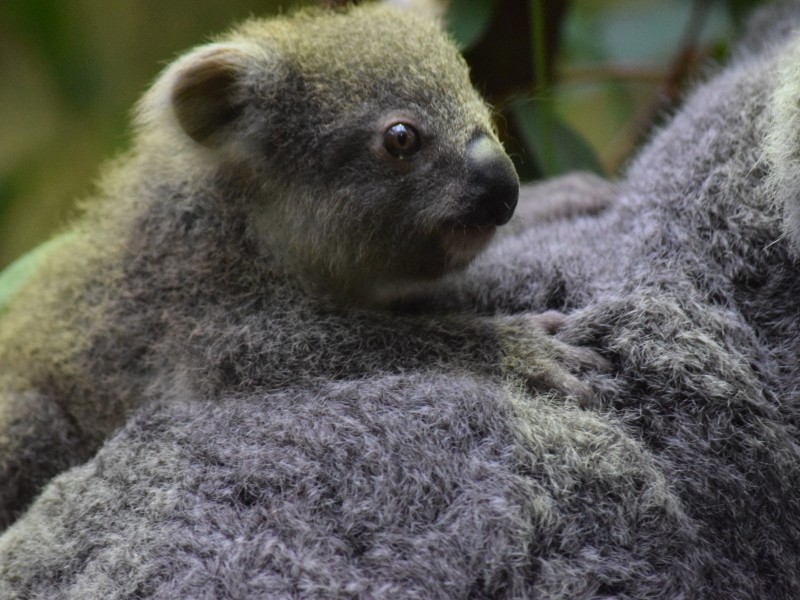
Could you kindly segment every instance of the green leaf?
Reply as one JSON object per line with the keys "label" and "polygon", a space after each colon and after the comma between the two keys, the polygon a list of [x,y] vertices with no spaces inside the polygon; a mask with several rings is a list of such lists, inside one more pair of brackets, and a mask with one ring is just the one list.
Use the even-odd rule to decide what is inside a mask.
{"label": "green leaf", "polygon": [[[562,33],[562,58],[571,63],[580,63],[604,61],[620,65],[659,65],[680,50],[681,37],[697,16],[692,9],[697,0],[604,0],[578,2],[571,8]],[[707,0],[706,13],[697,41],[702,45],[711,44],[720,39],[728,39],[732,31],[732,24],[728,8],[734,5],[754,4],[754,0],[728,0],[727,4],[714,0]]]}
{"label": "green leaf", "polygon": [[76,234],[68,233],[57,236],[38,246],[22,256],[0,272],[0,316],[5,311],[12,297],[26,282],[44,257],[59,248]]}
{"label": "green leaf", "polygon": [[495,7],[495,0],[452,0],[448,8],[446,21],[448,30],[455,40],[461,50],[465,51],[474,45],[482,38],[491,22]]}
{"label": "green leaf", "polygon": [[595,154],[583,138],[561,119],[543,102],[535,102],[528,99],[519,99],[512,102],[508,108],[511,118],[515,124],[527,152],[536,162],[545,178],[577,170],[587,170],[602,174],[602,168]]}

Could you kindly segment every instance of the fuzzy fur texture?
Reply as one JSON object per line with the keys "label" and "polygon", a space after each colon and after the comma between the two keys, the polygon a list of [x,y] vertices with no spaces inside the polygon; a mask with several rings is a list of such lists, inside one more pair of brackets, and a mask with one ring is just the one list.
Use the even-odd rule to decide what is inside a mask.
{"label": "fuzzy fur texture", "polygon": [[[55,478],[25,515],[0,538],[0,597],[57,598],[350,598],[354,597],[465,598],[791,599],[800,596],[800,317],[796,196],[787,189],[795,180],[793,142],[798,138],[795,24],[800,26],[800,2],[785,2],[757,16],[735,59],[696,91],[637,157],[618,186],[601,189],[616,196],[613,206],[597,214],[512,229],[431,302],[443,308],[518,316],[554,309],[570,314],[559,336],[563,343],[593,347],[609,360],[613,372],[589,372],[585,377],[597,395],[597,405],[584,410],[552,394],[533,394],[494,375],[444,360],[449,348],[480,343],[482,332],[469,331],[398,373],[382,347],[389,334],[335,340],[352,355],[365,338],[373,365],[363,377],[319,380],[277,389],[260,383],[275,369],[294,369],[263,354],[248,361],[229,355],[233,340],[275,336],[266,319],[234,327],[227,306],[209,307],[204,326],[184,334],[208,340],[206,365],[226,365],[219,373],[181,371],[185,380],[168,384],[88,462]],[[588,189],[572,177],[529,189],[522,197],[560,188],[565,196]],[[254,385],[245,388],[220,384],[243,375]],[[372,330],[374,323],[354,319],[353,330]],[[294,336],[281,347],[296,347],[310,340]],[[187,254],[174,267],[192,264]],[[322,351],[313,361],[332,360]],[[155,218],[144,230],[159,230]]]}
{"label": "fuzzy fur texture", "polygon": [[576,598],[590,591],[610,595],[623,590],[655,590],[673,597],[693,584],[693,528],[645,445],[630,438],[620,425],[547,397],[532,398],[468,376],[410,375],[323,384],[316,388],[202,403],[175,403],[139,414],[92,461],[54,480],[25,517],[7,531],[0,546],[0,597],[57,598],[484,598],[533,596]]}

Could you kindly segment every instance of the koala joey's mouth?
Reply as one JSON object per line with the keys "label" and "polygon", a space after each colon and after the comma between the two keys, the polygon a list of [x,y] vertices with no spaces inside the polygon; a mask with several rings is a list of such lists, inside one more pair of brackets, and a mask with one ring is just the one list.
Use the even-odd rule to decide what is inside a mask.
{"label": "koala joey's mouth", "polygon": [[488,245],[496,230],[496,226],[492,225],[479,226],[475,225],[452,224],[442,229],[442,246],[447,255],[449,262],[453,267],[458,268],[465,266]]}

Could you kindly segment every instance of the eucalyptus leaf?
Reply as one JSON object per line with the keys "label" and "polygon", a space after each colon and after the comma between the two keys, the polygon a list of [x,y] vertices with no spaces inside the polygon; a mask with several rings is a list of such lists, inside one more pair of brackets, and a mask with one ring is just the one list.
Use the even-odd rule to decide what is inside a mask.
{"label": "eucalyptus leaf", "polygon": [[0,272],[0,315],[5,311],[12,297],[25,283],[36,269],[44,257],[57,250],[69,239],[76,234],[62,234],[43,243],[23,255]]}
{"label": "eucalyptus leaf", "polygon": [[446,21],[448,30],[462,51],[466,50],[474,45],[482,38],[490,23],[495,10],[496,0],[452,0],[448,8]]}
{"label": "eucalyptus leaf", "polygon": [[595,154],[586,141],[545,104],[527,99],[517,99],[509,105],[508,111],[522,139],[526,152],[535,159],[540,171],[546,178],[576,170],[587,170],[602,174],[602,168]]}

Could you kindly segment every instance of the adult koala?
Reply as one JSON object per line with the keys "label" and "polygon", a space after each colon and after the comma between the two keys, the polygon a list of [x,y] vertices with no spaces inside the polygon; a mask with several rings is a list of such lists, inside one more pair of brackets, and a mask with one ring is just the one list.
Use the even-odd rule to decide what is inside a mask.
{"label": "adult koala", "polygon": [[[0,538],[0,592],[10,597],[283,597],[796,598],[800,593],[800,449],[798,445],[798,293],[795,229],[796,60],[800,3],[787,1],[759,14],[731,64],[700,88],[633,162],[612,207],[599,215],[534,226],[500,241],[442,296],[438,303],[485,312],[524,313],[555,308],[570,314],[561,339],[596,347],[613,363],[614,375],[589,375],[600,402],[587,411],[549,396],[529,395],[479,373],[424,371],[311,384],[258,394],[232,394],[216,402],[197,401],[180,390],[140,412],[91,461],[55,479],[28,512]],[[573,187],[574,178],[525,193]]]}
{"label": "adult koala", "polygon": [[464,298],[477,299],[480,310],[510,312],[550,308],[573,314],[561,339],[600,348],[616,369],[616,378],[594,377],[605,420],[623,424],[630,437],[646,446],[692,525],[698,546],[693,581],[685,595],[698,598],[796,598],[800,592],[799,446],[800,402],[800,315],[798,162],[800,78],[798,73],[800,2],[779,2],[756,13],[730,64],[698,89],[633,161],[613,206],[595,218],[531,228],[497,245],[475,265],[468,282],[461,288]]}

